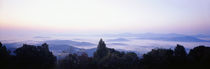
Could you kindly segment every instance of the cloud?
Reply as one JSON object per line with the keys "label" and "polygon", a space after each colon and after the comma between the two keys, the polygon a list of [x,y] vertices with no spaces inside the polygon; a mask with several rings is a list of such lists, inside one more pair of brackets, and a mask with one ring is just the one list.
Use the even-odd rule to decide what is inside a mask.
{"label": "cloud", "polygon": [[41,39],[44,38],[50,38],[52,37],[42,36],[36,36],[32,38],[36,38]]}
{"label": "cloud", "polygon": [[111,39],[107,41],[116,41],[120,42],[125,41],[130,41],[128,39],[122,38],[118,38],[114,39]]}
{"label": "cloud", "polygon": [[115,45],[124,46],[128,46],[128,44],[122,43],[111,43],[107,45]]}

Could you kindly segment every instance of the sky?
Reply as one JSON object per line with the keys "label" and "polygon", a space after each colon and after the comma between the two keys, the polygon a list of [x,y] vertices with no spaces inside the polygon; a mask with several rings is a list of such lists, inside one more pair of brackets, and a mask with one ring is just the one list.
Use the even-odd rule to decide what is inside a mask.
{"label": "sky", "polygon": [[210,0],[0,0],[0,35],[6,35],[5,32],[9,33],[11,32],[20,33],[20,31],[25,32],[57,32],[61,33],[66,32],[72,32],[76,33],[83,32],[98,33],[111,32],[118,33],[127,32],[138,33],[145,32],[168,33],[173,33],[196,34],[210,34]]}

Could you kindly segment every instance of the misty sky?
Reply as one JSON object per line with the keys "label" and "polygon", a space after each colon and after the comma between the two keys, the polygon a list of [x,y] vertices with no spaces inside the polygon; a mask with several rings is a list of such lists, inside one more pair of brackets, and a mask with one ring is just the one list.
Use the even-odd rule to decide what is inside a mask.
{"label": "misty sky", "polygon": [[27,31],[34,32],[32,31],[51,32],[99,32],[97,33],[106,32],[131,32],[135,33],[148,32],[169,33],[173,33],[200,34],[200,33],[209,34],[210,28],[210,0],[0,0],[0,31],[1,31],[0,35],[3,35],[3,32],[10,32]]}

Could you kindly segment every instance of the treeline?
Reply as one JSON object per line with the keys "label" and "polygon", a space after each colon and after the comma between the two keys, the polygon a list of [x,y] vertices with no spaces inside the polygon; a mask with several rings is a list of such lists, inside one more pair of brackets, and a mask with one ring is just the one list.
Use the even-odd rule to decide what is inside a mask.
{"label": "treeline", "polygon": [[40,46],[28,45],[24,44],[22,47],[18,48],[14,51],[15,55],[10,55],[11,52],[8,50],[7,50],[6,46],[3,46],[0,41],[0,69],[53,69],[55,67],[56,63],[56,57],[51,53],[53,52],[50,52],[47,44],[45,43]]}
{"label": "treeline", "polygon": [[49,51],[48,47],[49,46],[45,43],[40,46],[27,45],[25,44],[21,47],[16,49],[14,52],[17,55],[10,55],[10,51],[7,50],[5,46],[3,46],[0,42],[0,69],[210,69],[210,47],[202,46],[198,46],[192,49],[191,49],[189,53],[186,52],[184,46],[180,45],[177,45],[174,50],[170,49],[166,49],[160,48],[153,49],[149,52],[145,54],[140,58],[133,52],[121,52],[114,50],[116,49],[107,48],[105,42],[101,39],[99,42],[96,52],[94,52],[94,56],[92,57],[87,57],[89,56],[85,53],[79,55],[75,54],[70,54],[63,59],[61,60],[57,60],[56,62],[56,57]]}

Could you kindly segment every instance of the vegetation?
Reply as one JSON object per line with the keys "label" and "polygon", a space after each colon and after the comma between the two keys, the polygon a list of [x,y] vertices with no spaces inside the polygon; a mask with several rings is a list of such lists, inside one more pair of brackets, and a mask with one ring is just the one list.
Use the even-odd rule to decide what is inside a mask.
{"label": "vegetation", "polygon": [[50,52],[47,44],[45,43],[40,46],[28,45],[24,44],[22,47],[18,48],[14,51],[15,55],[10,55],[10,51],[6,50],[8,49],[0,43],[0,68],[3,69],[210,69],[210,47],[202,46],[198,46],[190,50],[189,54],[186,52],[184,46],[178,44],[175,48],[174,50],[170,49],[166,49],[160,48],[152,49],[150,52],[146,53],[140,58],[133,52],[121,52],[114,50],[116,49],[107,48],[105,42],[101,39],[99,42],[96,52],[95,52],[93,57],[87,57],[89,56],[85,53],[79,55],[75,54],[70,54],[63,59],[59,60],[56,61],[56,57]]}
{"label": "vegetation", "polygon": [[10,66],[8,65],[10,61],[11,56],[9,55],[10,53],[11,52],[7,50],[6,46],[3,46],[1,42],[0,43],[0,65],[2,68],[6,68]]}
{"label": "vegetation", "polygon": [[50,69],[54,68],[54,67],[56,63],[56,57],[52,54],[53,53],[49,51],[48,46],[46,43],[42,44],[41,46],[37,46],[24,44],[22,47],[18,48],[14,51],[15,55],[9,55],[9,51],[7,51],[6,47],[1,44],[0,51],[1,55],[0,53],[1,62],[0,60],[1,65],[0,67],[3,67],[0,69],[4,68],[2,69]]}

